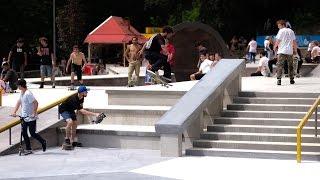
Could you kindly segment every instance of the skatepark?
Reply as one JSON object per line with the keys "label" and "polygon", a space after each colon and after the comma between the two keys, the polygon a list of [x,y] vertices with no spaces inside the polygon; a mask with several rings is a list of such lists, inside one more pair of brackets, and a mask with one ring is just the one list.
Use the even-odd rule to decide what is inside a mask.
{"label": "skatepark", "polygon": [[[290,85],[288,79],[283,78],[283,86],[276,86],[274,77],[240,77],[246,69],[241,60],[223,60],[220,66],[206,78],[200,81],[186,81],[174,83],[168,88],[159,85],[139,86],[131,88],[120,86],[88,86],[90,90],[84,104],[84,108],[99,112],[105,112],[107,118],[100,124],[89,124],[91,117],[81,117],[82,124],[78,127],[79,138],[84,147],[78,148],[72,151],[63,151],[60,146],[63,138],[63,122],[59,121],[56,106],[49,110],[39,115],[37,129],[48,141],[50,146],[45,153],[37,149],[31,156],[18,156],[16,153],[20,130],[19,126],[12,128],[12,145],[9,145],[8,130],[1,133],[0,146],[2,154],[0,158],[1,169],[1,178],[50,179],[75,179],[79,178],[90,179],[211,179],[213,174],[217,178],[235,178],[241,173],[251,174],[246,179],[263,179],[293,177],[316,177],[319,168],[318,155],[314,154],[302,155],[302,163],[297,165],[295,157],[296,152],[294,140],[284,140],[288,145],[282,145],[266,140],[267,144],[253,145],[238,145],[231,147],[221,144],[210,150],[206,144],[204,137],[210,135],[205,133],[217,123],[215,128],[222,128],[219,122],[228,117],[222,114],[235,113],[240,107],[248,112],[237,112],[239,117],[229,117],[235,127],[241,121],[256,121],[263,118],[268,121],[264,130],[258,127],[242,125],[247,130],[241,130],[240,124],[237,131],[263,133],[267,137],[269,132],[282,134],[287,132],[286,139],[295,135],[288,129],[282,129],[274,125],[290,128],[299,122],[302,117],[315,100],[319,93],[320,87],[318,76],[296,78],[296,84]],[[208,109],[202,109],[204,113],[201,121],[205,128],[196,132],[197,123],[189,130],[190,125],[183,124],[180,128],[187,127],[182,131],[185,139],[174,139],[175,135],[162,137],[163,131],[175,132],[170,128],[175,121],[166,122],[166,117],[173,113],[178,119],[192,108],[193,104],[199,101],[199,106],[205,102],[202,98],[207,94],[213,98],[215,103],[221,102],[221,107],[212,106]],[[57,86],[55,90],[48,86],[43,89],[38,89],[37,79],[29,79],[28,87],[38,99],[40,108],[68,95],[74,93],[67,90],[66,86]],[[1,117],[1,126],[13,119],[8,116],[20,94],[15,93],[2,96]],[[309,147],[304,150],[310,153],[318,148],[312,139],[314,131],[309,123],[303,136]],[[234,83],[229,83],[221,88],[225,81],[211,80],[216,74],[220,74],[221,79],[225,78]],[[254,108],[244,104],[247,95],[252,102],[257,101]],[[224,69],[232,61],[240,62],[230,66],[230,74]],[[203,88],[210,89],[209,81],[213,87],[212,93],[204,92]],[[115,78],[125,76],[125,72],[118,75],[105,75]],[[244,138],[244,133],[241,141],[246,142],[253,137]],[[276,172],[278,175],[267,173],[264,169]],[[185,96],[193,99],[185,103]],[[255,93],[255,98],[250,96],[248,92]],[[235,72],[240,73],[233,75],[233,81],[229,77]],[[276,129],[272,131],[267,130],[268,126]],[[166,129],[162,129],[160,123],[165,124]],[[271,150],[263,152],[260,147]],[[286,124],[280,124],[274,121],[286,122]],[[263,104],[264,109],[259,108],[259,104]],[[245,113],[249,113],[251,118],[247,118]],[[23,170],[17,168],[21,166],[26,166]],[[224,125],[224,128],[233,128],[231,126]],[[279,170],[283,165],[288,168]],[[265,111],[268,115],[260,115]],[[209,133],[221,131],[217,129]],[[232,104],[231,99],[238,104]],[[273,102],[268,106],[268,100]],[[222,134],[216,136],[223,138]],[[200,151],[201,146],[206,147]],[[220,95],[214,95],[220,91]],[[184,111],[178,110],[184,107]],[[40,148],[34,145],[34,149]],[[231,130],[225,129],[226,133]],[[216,116],[217,120],[212,121]],[[198,112],[202,110],[192,110]],[[30,163],[34,165],[29,167]]]}

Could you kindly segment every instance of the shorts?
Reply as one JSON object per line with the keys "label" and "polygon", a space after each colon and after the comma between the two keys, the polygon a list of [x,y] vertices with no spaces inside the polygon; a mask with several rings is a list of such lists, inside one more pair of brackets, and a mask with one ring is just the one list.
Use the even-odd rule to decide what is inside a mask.
{"label": "shorts", "polygon": [[196,74],[195,77],[196,80],[200,80],[205,74]]}
{"label": "shorts", "polygon": [[40,67],[40,71],[41,77],[51,77],[52,75],[52,66],[50,65],[41,65]]}
{"label": "shorts", "polygon": [[75,112],[73,112],[65,111],[59,114],[62,116],[63,120],[67,121],[68,119],[72,119],[72,121],[77,121],[77,118]]}
{"label": "shorts", "polygon": [[77,80],[79,80],[77,81],[82,80],[82,66],[81,65],[71,64],[71,72],[74,72],[77,76]]}

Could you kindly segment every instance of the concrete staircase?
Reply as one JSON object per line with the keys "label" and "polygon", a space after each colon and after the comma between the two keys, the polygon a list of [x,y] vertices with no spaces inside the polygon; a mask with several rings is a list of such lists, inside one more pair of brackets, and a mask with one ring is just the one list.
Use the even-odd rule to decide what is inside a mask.
{"label": "concrete staircase", "polygon": [[[296,128],[302,117],[304,116],[319,94],[313,93],[279,93],[257,92],[240,92],[238,97],[234,99],[234,104],[228,105],[226,110],[223,111],[221,117],[214,117],[214,125],[207,126],[207,130],[201,134],[200,139],[193,142],[193,148],[186,149],[186,155],[201,156],[216,156],[231,157],[254,158],[281,159],[296,159]],[[302,160],[320,160],[320,140],[314,136],[314,119],[310,119],[303,130],[302,139]]]}

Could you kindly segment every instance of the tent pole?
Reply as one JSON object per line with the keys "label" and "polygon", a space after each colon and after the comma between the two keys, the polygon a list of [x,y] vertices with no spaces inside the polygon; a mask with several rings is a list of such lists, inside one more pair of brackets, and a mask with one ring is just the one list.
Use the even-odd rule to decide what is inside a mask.
{"label": "tent pole", "polygon": [[126,66],[126,62],[125,55],[126,47],[126,43],[123,43],[123,64],[125,68]]}
{"label": "tent pole", "polygon": [[88,62],[91,62],[91,43],[89,43],[88,46]]}

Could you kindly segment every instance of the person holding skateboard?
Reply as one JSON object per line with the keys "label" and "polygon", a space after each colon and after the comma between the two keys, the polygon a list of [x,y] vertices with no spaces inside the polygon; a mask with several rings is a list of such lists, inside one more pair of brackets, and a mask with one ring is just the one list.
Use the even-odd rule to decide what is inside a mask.
{"label": "person holding skateboard", "polygon": [[88,96],[87,95],[88,90],[86,86],[80,85],[78,88],[78,93],[71,96],[64,101],[58,108],[59,113],[66,122],[66,133],[64,145],[66,146],[70,146],[77,147],[75,146],[81,147],[81,143],[79,143],[76,134],[77,125],[78,125],[76,112],[74,111],[76,110],[82,114],[87,115],[99,117],[100,114],[98,113],[91,112],[84,109],[83,108],[84,98]]}
{"label": "person holding skateboard", "polygon": [[21,108],[21,115],[20,115],[22,122],[21,121],[22,129],[22,135],[25,142],[26,148],[25,152],[24,150],[24,155],[28,155],[33,153],[32,152],[30,142],[27,131],[29,128],[29,132],[31,136],[41,143],[43,151],[45,152],[46,150],[46,140],[45,140],[37,133],[36,132],[36,122],[37,116],[38,102],[35,98],[31,91],[28,90],[26,84],[26,80],[22,79],[17,82],[17,84],[20,91],[21,89],[21,94],[19,99],[17,102],[13,112],[13,113],[10,115],[14,117],[18,116],[16,114],[20,106]]}

